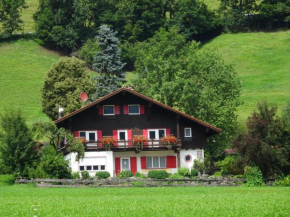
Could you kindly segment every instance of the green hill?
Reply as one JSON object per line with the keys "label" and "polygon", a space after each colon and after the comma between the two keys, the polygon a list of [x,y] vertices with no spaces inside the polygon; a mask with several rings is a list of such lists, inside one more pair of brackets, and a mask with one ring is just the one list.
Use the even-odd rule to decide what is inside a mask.
{"label": "green hill", "polygon": [[279,31],[281,32],[265,33],[263,32],[253,33],[225,34],[218,37],[203,46],[203,49],[212,47],[216,47],[224,57],[225,61],[228,63],[234,63],[238,73],[244,86],[241,99],[244,101],[244,105],[240,106],[238,112],[240,121],[245,121],[247,117],[251,114],[256,105],[257,101],[267,99],[272,105],[274,104],[278,105],[279,109],[285,105],[286,101],[290,99],[290,31]]}
{"label": "green hill", "polygon": [[6,108],[14,107],[21,108],[30,123],[40,119],[47,119],[46,115],[41,112],[41,101],[40,103],[41,93],[40,91],[43,84],[45,74],[52,64],[58,60],[59,56],[57,53],[49,51],[40,46],[36,41],[22,39],[12,42],[4,42],[0,43],[0,67],[1,65],[0,74],[0,113]]}

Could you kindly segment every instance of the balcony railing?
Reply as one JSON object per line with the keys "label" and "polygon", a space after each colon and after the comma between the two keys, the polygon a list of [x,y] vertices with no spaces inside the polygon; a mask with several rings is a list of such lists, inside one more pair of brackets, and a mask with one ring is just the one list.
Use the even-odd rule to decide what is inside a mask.
{"label": "balcony railing", "polygon": [[99,141],[86,141],[85,145],[85,149],[88,150],[106,151],[107,150],[118,151],[135,150],[136,152],[143,151],[158,150],[156,149],[165,150],[180,150],[181,146],[181,141],[182,140],[178,139],[176,144],[169,145],[159,140],[151,139],[153,140],[147,140],[145,141],[141,144],[135,144],[130,140],[120,140],[116,141],[113,145],[108,146],[103,144],[98,140]]}

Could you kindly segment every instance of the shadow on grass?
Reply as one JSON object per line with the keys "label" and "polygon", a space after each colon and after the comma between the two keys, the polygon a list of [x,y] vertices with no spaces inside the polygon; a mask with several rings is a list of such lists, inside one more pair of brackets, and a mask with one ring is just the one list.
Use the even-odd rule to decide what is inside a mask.
{"label": "shadow on grass", "polygon": [[15,184],[15,180],[13,175],[0,175],[0,187],[3,186],[11,186]]}

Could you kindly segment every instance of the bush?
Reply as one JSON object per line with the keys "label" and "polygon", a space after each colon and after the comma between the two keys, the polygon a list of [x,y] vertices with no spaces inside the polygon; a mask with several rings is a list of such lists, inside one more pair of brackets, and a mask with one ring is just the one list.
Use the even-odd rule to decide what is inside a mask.
{"label": "bush", "polygon": [[110,173],[106,171],[99,171],[101,172],[96,172],[95,177],[97,177],[99,179],[106,179],[110,177]]}
{"label": "bush", "polygon": [[132,171],[126,170],[121,171],[118,175],[118,178],[123,179],[121,178],[126,178],[133,177],[133,175]]}
{"label": "bush", "polygon": [[149,178],[158,179],[164,179],[168,178],[169,174],[164,170],[151,170],[148,172],[148,176]]}
{"label": "bush", "polygon": [[222,175],[222,173],[220,172],[216,172],[212,175],[215,177],[221,177]]}
{"label": "bush", "polygon": [[49,177],[45,172],[41,166],[39,166],[35,169],[32,168],[28,170],[28,176],[30,179],[34,178],[32,179],[39,178],[49,178]]}
{"label": "bush", "polygon": [[92,64],[93,60],[93,58],[96,52],[99,51],[98,40],[94,38],[95,39],[88,39],[81,48],[78,52],[78,56],[82,59],[83,59],[87,62],[91,64]]}
{"label": "bush", "polygon": [[190,177],[191,175],[191,174],[188,168],[184,167],[180,167],[179,169],[178,167],[178,174],[184,177]]}
{"label": "bush", "polygon": [[257,167],[254,167],[246,166],[244,170],[244,173],[247,181],[246,186],[252,187],[250,186],[262,186],[264,185],[263,178],[261,170]]}
{"label": "bush", "polygon": [[234,156],[228,156],[223,160],[218,162],[217,165],[220,169],[223,176],[232,174],[233,175],[237,175],[242,173],[242,169],[238,167],[237,163],[236,162],[236,157]]}
{"label": "bush", "polygon": [[184,179],[184,175],[183,177],[179,172],[177,173],[175,173],[170,176],[171,179]]}
{"label": "bush", "polygon": [[72,172],[71,174],[71,178],[74,179],[80,179],[80,173],[78,172]]}
{"label": "bush", "polygon": [[192,168],[191,171],[191,177],[195,177],[198,176],[198,170],[194,168]]}
{"label": "bush", "polygon": [[286,176],[288,177],[282,177],[278,180],[275,181],[273,185],[276,186],[281,186],[290,187],[290,175]]}
{"label": "bush", "polygon": [[205,165],[203,160],[195,159],[194,162],[193,168],[197,169],[200,173],[202,175],[203,174],[205,169]]}
{"label": "bush", "polygon": [[135,178],[144,179],[147,177],[143,174],[139,172],[137,172],[136,171]]}
{"label": "bush", "polygon": [[89,172],[87,171],[82,171],[81,173],[82,179],[89,179],[90,177]]}

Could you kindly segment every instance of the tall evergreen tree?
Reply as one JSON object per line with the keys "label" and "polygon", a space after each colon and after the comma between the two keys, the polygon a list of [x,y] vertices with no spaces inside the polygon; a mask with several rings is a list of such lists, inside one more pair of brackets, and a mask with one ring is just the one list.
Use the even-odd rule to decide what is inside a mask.
{"label": "tall evergreen tree", "polygon": [[112,30],[106,25],[102,25],[100,28],[99,35],[96,37],[98,41],[99,50],[94,57],[93,62],[93,69],[102,74],[96,76],[93,80],[97,81],[96,86],[96,91],[94,95],[93,94],[93,99],[96,99],[105,95],[121,87],[125,80],[123,75],[122,70],[125,64],[121,60],[121,51],[119,47],[119,41],[117,37],[116,38],[116,33]]}

